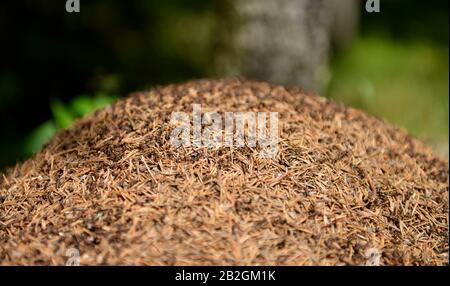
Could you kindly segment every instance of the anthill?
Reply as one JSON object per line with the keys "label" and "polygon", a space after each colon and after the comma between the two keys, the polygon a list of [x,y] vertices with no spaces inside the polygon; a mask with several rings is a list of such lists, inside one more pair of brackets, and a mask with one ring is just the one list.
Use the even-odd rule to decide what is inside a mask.
{"label": "anthill", "polygon": [[[65,264],[73,253],[79,255],[79,264],[226,265],[367,265],[448,265],[448,163],[435,156],[423,143],[363,112],[300,91],[262,83],[237,80],[210,81],[203,80],[177,85],[171,85],[132,95],[77,122],[73,128],[60,132],[34,157],[12,169],[0,179],[0,264]],[[193,104],[201,104],[203,112],[278,112],[278,149],[274,157],[261,157],[257,146],[174,146],[169,139],[174,128],[170,121],[173,112],[191,113]]]}

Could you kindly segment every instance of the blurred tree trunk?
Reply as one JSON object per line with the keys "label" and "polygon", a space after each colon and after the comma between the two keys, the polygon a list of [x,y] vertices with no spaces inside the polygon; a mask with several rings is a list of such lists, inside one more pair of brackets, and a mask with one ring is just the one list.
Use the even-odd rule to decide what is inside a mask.
{"label": "blurred tree trunk", "polygon": [[358,1],[353,0],[222,0],[219,12],[219,30],[217,34],[217,45],[214,55],[214,71],[217,76],[242,76],[252,79],[265,80],[273,83],[291,86],[298,86],[307,91],[316,91],[322,86],[321,82],[327,75],[327,64],[331,45],[335,42],[341,47],[352,38],[356,30]]}

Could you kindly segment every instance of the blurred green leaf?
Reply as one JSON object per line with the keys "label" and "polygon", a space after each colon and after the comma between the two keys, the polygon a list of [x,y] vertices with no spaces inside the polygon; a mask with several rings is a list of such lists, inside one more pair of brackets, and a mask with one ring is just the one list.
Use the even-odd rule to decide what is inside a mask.
{"label": "blurred green leaf", "polygon": [[112,103],[116,100],[116,97],[111,96],[102,94],[97,94],[95,97],[84,95],[79,96],[72,100],[70,105],[71,111],[77,115],[77,117],[84,116],[90,113],[95,111],[100,108],[104,107]]}
{"label": "blurred green leaf", "polygon": [[61,101],[56,100],[51,103],[51,108],[53,116],[53,120],[49,120],[39,126],[30,133],[25,140],[23,151],[24,155],[28,157],[40,150],[45,143],[52,138],[59,128],[69,128],[73,123],[76,118],[85,116],[90,113],[98,109],[106,106],[112,103],[116,100],[116,97],[103,94],[98,94],[94,96],[81,95],[72,100],[68,106],[64,105]]}
{"label": "blurred green leaf", "polygon": [[65,128],[63,129],[70,127],[75,119],[75,117],[71,111],[71,110],[66,107],[61,101],[57,100],[56,100],[51,103],[51,109],[54,118],[58,127]]}
{"label": "blurred green leaf", "polygon": [[93,105],[94,111],[98,109],[102,108],[114,102],[117,98],[117,97],[100,93],[93,97]]}
{"label": "blurred green leaf", "polygon": [[93,110],[94,108],[93,103],[91,97],[90,97],[86,95],[82,95],[73,99],[70,105],[71,109],[75,112],[77,116],[83,116],[87,114]]}
{"label": "blurred green leaf", "polygon": [[30,156],[39,151],[45,143],[52,138],[57,131],[57,126],[53,121],[49,120],[39,126],[30,133],[25,141],[24,147],[23,147],[25,155]]}

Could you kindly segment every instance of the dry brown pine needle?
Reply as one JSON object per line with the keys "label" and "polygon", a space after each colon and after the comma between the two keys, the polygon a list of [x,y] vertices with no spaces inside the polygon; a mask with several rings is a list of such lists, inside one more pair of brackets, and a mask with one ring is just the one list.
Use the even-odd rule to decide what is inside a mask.
{"label": "dry brown pine needle", "polygon": [[[67,251],[70,247],[79,250],[81,264],[224,265],[360,265],[370,264],[393,265],[441,265],[449,263],[448,162],[439,159],[421,142],[379,120],[362,112],[298,90],[243,80],[203,80],[176,85],[171,85],[135,94],[76,122],[73,128],[61,132],[37,155],[0,176],[0,265],[21,264],[32,265],[65,264]],[[168,140],[172,126],[168,122],[173,111],[192,112],[192,103],[200,103],[205,111],[264,111],[279,112],[280,133],[279,154],[273,159],[261,159],[253,148],[174,148]]]}

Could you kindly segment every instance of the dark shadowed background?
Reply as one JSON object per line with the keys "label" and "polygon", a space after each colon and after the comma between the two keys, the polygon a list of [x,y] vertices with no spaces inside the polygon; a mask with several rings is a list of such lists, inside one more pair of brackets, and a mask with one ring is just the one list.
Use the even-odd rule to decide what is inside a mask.
{"label": "dark shadowed background", "polygon": [[[26,1],[3,1],[0,5],[0,28],[1,50],[0,75],[0,170],[28,157],[60,128],[68,127],[76,117],[80,117],[132,91],[143,89],[159,84],[178,82],[212,75],[211,62],[219,43],[218,39],[225,0],[180,0],[158,1],[81,0],[81,12],[68,14],[65,10],[65,1],[30,0]],[[357,36],[344,46],[330,48],[329,67],[318,90],[320,94],[365,110],[407,130],[431,144],[440,155],[448,156],[448,0],[381,0],[381,13],[368,13],[364,9],[364,0],[357,8],[359,19]]]}

